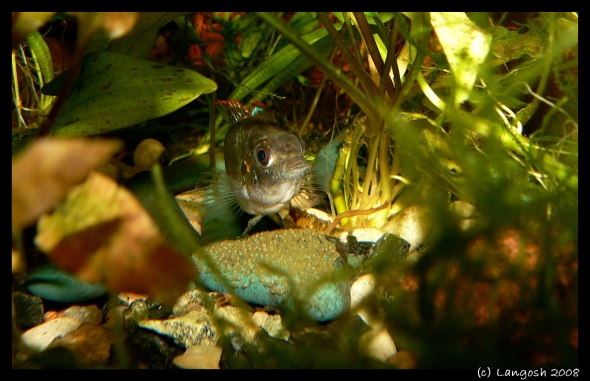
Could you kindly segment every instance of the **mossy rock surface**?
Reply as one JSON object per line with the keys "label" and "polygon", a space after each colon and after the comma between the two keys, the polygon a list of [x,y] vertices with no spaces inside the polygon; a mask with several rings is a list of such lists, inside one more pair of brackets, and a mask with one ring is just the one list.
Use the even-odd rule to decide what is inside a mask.
{"label": "mossy rock surface", "polygon": [[340,272],[342,260],[336,249],[335,244],[327,239],[324,234],[308,229],[283,229],[273,231],[258,233],[244,239],[214,243],[206,247],[210,258],[195,254],[193,260],[199,272],[199,278],[207,287],[218,292],[229,292],[251,303],[268,306],[274,306],[288,310],[301,310],[317,321],[330,321],[349,308],[350,302],[349,280]]}

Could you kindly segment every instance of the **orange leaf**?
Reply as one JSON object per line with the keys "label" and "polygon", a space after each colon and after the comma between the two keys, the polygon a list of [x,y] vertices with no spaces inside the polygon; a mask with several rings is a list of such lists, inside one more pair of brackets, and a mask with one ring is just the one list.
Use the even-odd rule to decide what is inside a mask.
{"label": "orange leaf", "polygon": [[84,180],[91,170],[106,161],[113,154],[121,149],[121,142],[114,140],[75,138],[68,139],[58,138],[43,138],[35,141],[24,153],[20,154],[12,161],[12,230],[25,227],[31,224],[43,213],[53,208],[55,204],[61,200],[70,187]]}
{"label": "orange leaf", "polygon": [[56,264],[74,273],[82,280],[93,283],[98,282],[104,283],[112,293],[124,292],[147,293],[171,304],[185,289],[196,274],[191,262],[167,244],[151,217],[131,193],[106,176],[92,172],[85,183],[71,189],[64,203],[50,216],[44,216],[39,220],[38,231],[35,242]]}
{"label": "orange leaf", "polygon": [[63,269],[74,273],[84,266],[91,256],[112,237],[121,228],[122,218],[117,218],[112,220],[100,223],[75,233],[65,236],[50,253],[53,262]]}

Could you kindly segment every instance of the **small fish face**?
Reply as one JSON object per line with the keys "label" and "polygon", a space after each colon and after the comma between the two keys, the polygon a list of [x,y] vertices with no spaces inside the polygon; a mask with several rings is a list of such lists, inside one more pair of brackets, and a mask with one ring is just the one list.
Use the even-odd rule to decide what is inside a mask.
{"label": "small fish face", "polygon": [[290,201],[300,190],[304,178],[310,167],[303,155],[304,145],[298,135],[282,130],[277,123],[261,118],[251,117],[240,121],[233,125],[225,136],[224,151],[227,174],[240,185],[235,188],[237,200],[241,208],[249,214],[264,215],[275,213],[286,207]]}

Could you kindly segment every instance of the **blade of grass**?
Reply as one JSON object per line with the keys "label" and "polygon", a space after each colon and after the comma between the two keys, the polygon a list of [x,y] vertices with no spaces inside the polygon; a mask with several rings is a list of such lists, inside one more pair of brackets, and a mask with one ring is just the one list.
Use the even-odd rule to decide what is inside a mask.
{"label": "blade of grass", "polygon": [[378,119],[378,115],[375,108],[358,87],[353,84],[351,80],[346,77],[329,62],[318,55],[316,51],[298,36],[294,30],[270,13],[258,12],[259,16],[280,32],[299,49],[333,81],[342,88],[363,111],[371,118]]}
{"label": "blade of grass", "polygon": [[[330,74],[326,73],[331,79],[342,87],[346,92],[361,108],[371,118],[370,114],[374,111],[370,103],[375,99],[378,94],[378,89],[360,62],[360,58],[357,60],[336,30],[333,24],[325,12],[318,12],[318,16],[323,24],[325,28],[337,44],[345,58],[349,63],[353,71],[356,75],[365,90],[366,96],[362,94],[358,88],[350,82],[350,86],[355,88],[353,89],[348,89],[342,85],[339,84]],[[359,93],[358,98],[368,99],[366,101],[359,102],[355,98],[356,94],[352,93]],[[326,69],[330,68],[333,71],[331,63],[328,67],[326,64]],[[338,77],[338,73],[334,73],[333,76]],[[342,77],[344,81],[349,80],[345,77]],[[363,103],[368,103],[370,104],[363,105]]]}
{"label": "blade of grass", "polygon": [[[270,79],[272,83],[267,84],[265,88],[267,90],[273,91],[281,84],[291,79],[295,75],[312,65],[305,57],[301,57],[301,53],[297,47],[293,45],[289,45],[284,47],[279,51],[271,56],[261,65],[254,70],[243,80],[241,85],[231,94],[229,98],[237,100],[241,100],[264,83]],[[300,38],[305,42],[316,47],[318,51],[323,52],[327,49],[331,48],[331,41],[325,30],[319,29]],[[268,94],[264,94],[257,99],[259,99]]]}
{"label": "blade of grass", "polygon": [[[399,68],[395,54],[398,36],[398,26],[397,22],[392,21],[393,25],[392,31],[392,35],[390,39],[390,45],[388,51],[388,55],[385,65],[388,74],[388,62],[390,59],[389,55],[393,55],[391,66],[392,71],[393,69],[394,82],[394,86],[397,91],[399,91],[401,84],[401,76]],[[400,53],[400,57],[403,51],[403,47]]]}
{"label": "blade of grass", "polygon": [[[384,63],[374,38],[373,33],[369,25],[365,15],[361,12],[353,12],[355,18],[362,37],[365,44],[372,59],[375,64],[376,68],[379,73],[383,73],[384,67]],[[390,80],[387,74],[385,79],[387,91],[391,94],[393,94],[393,84]],[[381,78],[383,81],[383,76]]]}

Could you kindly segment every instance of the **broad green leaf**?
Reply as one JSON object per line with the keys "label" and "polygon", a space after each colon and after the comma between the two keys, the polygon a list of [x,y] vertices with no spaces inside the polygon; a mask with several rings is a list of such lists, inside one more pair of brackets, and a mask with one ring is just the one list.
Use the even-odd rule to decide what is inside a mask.
{"label": "broad green leaf", "polygon": [[213,92],[217,89],[216,83],[194,71],[178,67],[170,66],[121,54],[106,52],[96,52],[85,56],[82,70],[66,103],[61,111],[53,128],[53,134],[59,136],[72,136],[100,134],[126,127],[153,118],[168,114],[189,103],[201,95]]}
{"label": "broad green leaf", "polygon": [[456,106],[468,99],[471,90],[474,84],[481,65],[484,61],[489,51],[491,42],[491,36],[485,32],[471,21],[464,12],[431,12],[431,22],[437,34],[451,68],[456,84],[454,101]]}

